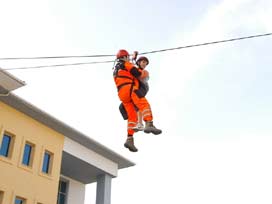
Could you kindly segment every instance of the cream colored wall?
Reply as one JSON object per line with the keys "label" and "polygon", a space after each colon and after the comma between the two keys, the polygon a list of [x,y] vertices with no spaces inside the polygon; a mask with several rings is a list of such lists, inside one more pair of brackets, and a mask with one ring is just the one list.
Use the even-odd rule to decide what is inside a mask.
{"label": "cream colored wall", "polygon": [[[55,204],[57,199],[58,183],[60,175],[60,171],[62,152],[64,141],[64,136],[49,128],[24,114],[5,104],[0,101],[0,143],[2,140],[3,134],[5,131],[15,135],[13,150],[11,158],[6,158],[0,155],[0,192],[3,191],[4,193],[2,204],[14,204],[14,196],[19,196],[27,199],[27,204],[41,203],[44,204]],[[29,168],[21,164],[25,141],[32,142],[35,146],[33,162],[33,166]],[[47,175],[41,172],[44,150],[49,151],[53,153],[52,171],[50,175]]]}

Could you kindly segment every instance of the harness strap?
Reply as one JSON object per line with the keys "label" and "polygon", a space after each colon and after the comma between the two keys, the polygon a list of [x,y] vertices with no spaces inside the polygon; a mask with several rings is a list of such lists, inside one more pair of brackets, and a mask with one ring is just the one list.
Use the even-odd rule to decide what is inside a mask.
{"label": "harness strap", "polygon": [[[127,82],[125,83],[124,83],[118,86],[117,88],[118,92],[123,86],[130,84],[133,85],[133,82]],[[131,87],[132,87],[132,86],[131,85]]]}
{"label": "harness strap", "polygon": [[119,91],[123,86],[128,85],[130,84],[131,86],[130,91],[130,95],[131,95],[133,87],[134,83],[135,85],[134,78],[129,76],[119,75],[119,70],[123,70],[128,71],[123,64],[117,64],[114,74],[114,77],[117,78],[122,78],[131,80],[131,82],[126,82],[121,84],[117,87],[118,93]]}
{"label": "harness strap", "polygon": [[116,74],[118,75],[114,77],[117,78],[124,78],[132,80],[134,79],[128,76],[124,76]]}

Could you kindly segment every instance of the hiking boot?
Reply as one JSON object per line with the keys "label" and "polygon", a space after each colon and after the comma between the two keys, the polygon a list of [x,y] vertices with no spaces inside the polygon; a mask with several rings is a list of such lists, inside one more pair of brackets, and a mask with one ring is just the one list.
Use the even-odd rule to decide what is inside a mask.
{"label": "hiking boot", "polygon": [[133,137],[128,137],[124,145],[124,146],[130,150],[132,152],[136,152],[139,150],[135,147],[134,142],[134,141]]}
{"label": "hiking boot", "polygon": [[144,130],[145,133],[152,133],[156,135],[161,134],[162,132],[162,130],[158,129],[153,125],[153,121],[146,121],[145,127]]}

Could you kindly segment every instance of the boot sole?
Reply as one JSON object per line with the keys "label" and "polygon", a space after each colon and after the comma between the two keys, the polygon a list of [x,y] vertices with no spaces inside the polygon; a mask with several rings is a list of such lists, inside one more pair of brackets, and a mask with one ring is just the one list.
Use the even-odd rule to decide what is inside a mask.
{"label": "boot sole", "polygon": [[162,131],[154,131],[148,130],[144,130],[144,132],[148,134],[151,133],[155,135],[158,135],[162,133]]}
{"label": "boot sole", "polygon": [[139,149],[134,150],[136,149],[129,148],[131,147],[126,144],[124,144],[124,147],[129,149],[129,151],[133,152],[137,152],[138,150]]}

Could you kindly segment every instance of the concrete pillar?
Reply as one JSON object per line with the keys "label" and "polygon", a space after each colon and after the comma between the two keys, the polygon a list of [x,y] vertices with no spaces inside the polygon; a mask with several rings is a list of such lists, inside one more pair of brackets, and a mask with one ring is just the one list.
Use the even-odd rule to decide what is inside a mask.
{"label": "concrete pillar", "polygon": [[102,174],[104,175],[100,175],[97,177],[97,181],[96,198],[96,204],[110,204],[111,202],[111,181],[112,177],[111,176],[107,174]]}

